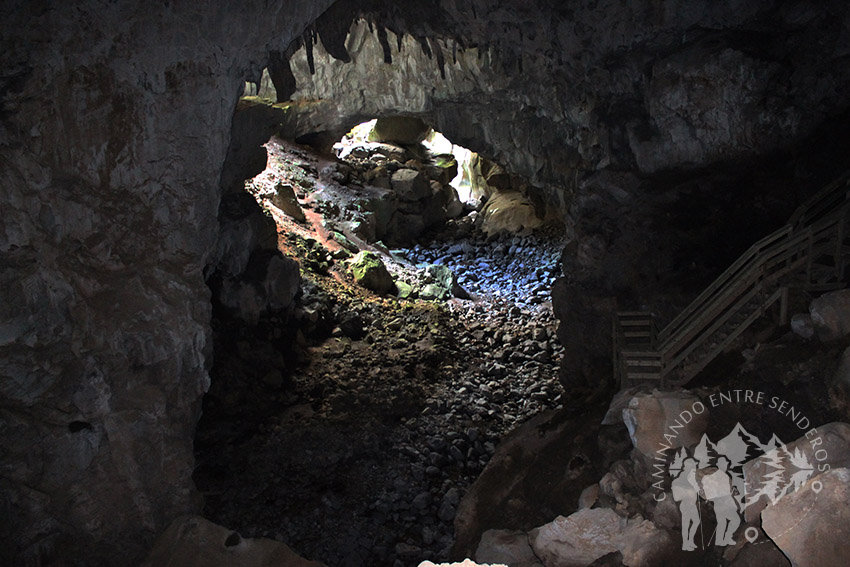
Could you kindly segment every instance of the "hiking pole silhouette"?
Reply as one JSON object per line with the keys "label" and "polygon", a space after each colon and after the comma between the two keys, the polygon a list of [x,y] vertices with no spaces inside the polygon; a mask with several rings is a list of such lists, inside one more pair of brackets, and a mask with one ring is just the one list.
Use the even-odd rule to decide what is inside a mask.
{"label": "hiking pole silhouette", "polygon": [[[705,535],[702,530],[702,501],[705,497],[705,488],[701,486],[697,492],[697,514],[699,517],[699,537],[702,542],[702,545],[701,549],[705,550]],[[714,532],[711,532],[711,535],[709,536],[709,540],[714,536]],[[717,530],[716,526],[714,529]]]}
{"label": "hiking pole silhouette", "polygon": [[701,515],[701,502],[702,498],[700,493],[703,492],[701,488],[697,493],[697,510],[699,521],[699,525],[701,541],[701,549],[704,550],[706,549],[703,530],[703,523]]}

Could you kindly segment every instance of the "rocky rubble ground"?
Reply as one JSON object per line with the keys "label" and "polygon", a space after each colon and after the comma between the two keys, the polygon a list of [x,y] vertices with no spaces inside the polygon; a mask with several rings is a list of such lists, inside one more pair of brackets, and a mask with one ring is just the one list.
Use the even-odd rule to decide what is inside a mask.
{"label": "rocky rubble ground", "polygon": [[[453,542],[453,522],[461,498],[492,457],[502,436],[542,410],[562,404],[557,368],[561,352],[548,291],[557,272],[562,243],[560,231],[552,227],[532,233],[486,236],[469,206],[453,219],[443,213],[427,232],[396,234],[398,209],[385,216],[361,176],[379,166],[362,159],[340,164],[274,138],[268,146],[270,168],[246,185],[278,226],[280,250],[301,264],[297,297],[285,310],[252,306],[248,325],[231,286],[216,309],[216,366],[195,441],[198,463],[195,478],[206,499],[205,516],[248,537],[269,537],[285,542],[301,555],[333,565],[414,565],[425,559],[445,559]],[[377,294],[355,284],[349,257],[360,249],[378,257],[391,276],[389,293]],[[446,212],[446,185],[435,184],[432,195]],[[417,177],[420,171],[408,160],[409,167],[388,166]],[[391,251],[377,237],[385,237],[396,245]],[[445,279],[438,294],[428,290]],[[424,196],[417,206],[428,207]]]}

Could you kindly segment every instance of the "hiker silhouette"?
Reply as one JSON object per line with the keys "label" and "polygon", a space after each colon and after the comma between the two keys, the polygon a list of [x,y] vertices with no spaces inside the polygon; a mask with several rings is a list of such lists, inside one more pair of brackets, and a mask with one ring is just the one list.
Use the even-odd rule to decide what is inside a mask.
{"label": "hiker silhouette", "polygon": [[733,535],[741,523],[737,501],[733,492],[732,479],[728,471],[729,460],[722,456],[717,459],[717,471],[702,478],[702,486],[706,499],[712,501],[717,523],[715,544],[719,546],[734,545]]}
{"label": "hiker silhouette", "polygon": [[697,548],[694,539],[700,523],[700,519],[698,507],[699,489],[696,479],[696,461],[689,457],[682,462],[682,471],[672,482],[671,487],[674,501],[678,501],[682,519],[682,549],[688,552]]}

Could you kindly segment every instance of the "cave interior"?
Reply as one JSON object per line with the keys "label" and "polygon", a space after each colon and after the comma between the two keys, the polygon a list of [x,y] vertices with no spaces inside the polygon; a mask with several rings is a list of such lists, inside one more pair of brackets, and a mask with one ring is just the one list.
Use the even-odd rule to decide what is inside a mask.
{"label": "cave interior", "polygon": [[[515,567],[575,565],[844,565],[850,522],[839,522],[850,486],[850,299],[845,295],[850,151],[850,6],[836,0],[807,4],[780,0],[667,2],[511,0],[166,2],[80,0],[73,3],[7,2],[0,6],[0,177],[3,181],[0,221],[0,534],[0,564],[21,566],[414,565],[464,561]],[[663,497],[690,454],[708,474],[722,474],[728,463],[740,525],[722,542],[721,501],[699,491],[707,536],[690,548],[684,510]],[[629,373],[622,323],[653,322],[639,338],[644,373]],[[708,329],[679,359],[665,358],[671,335],[697,340],[682,321]],[[776,489],[777,441],[800,472]],[[652,469],[658,442],[674,442],[660,481]],[[772,480],[775,491],[743,500],[754,479]],[[669,425],[690,411],[684,434],[665,437]],[[772,457],[773,468],[763,472],[756,450]],[[730,429],[745,458],[734,460]]]}

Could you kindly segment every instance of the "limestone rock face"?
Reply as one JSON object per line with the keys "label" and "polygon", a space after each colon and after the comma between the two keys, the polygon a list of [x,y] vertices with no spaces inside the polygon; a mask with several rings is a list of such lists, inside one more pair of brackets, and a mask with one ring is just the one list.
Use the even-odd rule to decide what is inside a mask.
{"label": "limestone rock face", "polygon": [[[597,170],[638,168],[645,173],[676,167],[696,167],[719,160],[746,157],[783,146],[811,131],[824,117],[842,111],[844,104],[836,94],[850,84],[850,72],[839,63],[849,41],[842,28],[848,17],[848,7],[840,2],[780,10],[770,1],[664,4],[649,1],[572,5],[553,4],[549,9],[517,2],[423,2],[405,10],[394,10],[385,27],[354,18],[347,39],[322,35],[322,19],[317,23],[320,39],[309,54],[303,48],[289,60],[298,86],[293,99],[335,101],[335,116],[386,116],[396,114],[422,117],[452,141],[490,157],[544,189],[550,201],[563,203],[563,188],[575,189],[583,174]],[[425,36],[430,29],[440,29],[439,39]]]}
{"label": "limestone rock face", "polygon": [[237,533],[198,516],[188,516],[176,519],[157,540],[143,567],[322,567],[320,563],[306,560],[295,553],[285,544],[266,538],[243,538]]}
{"label": "limestone rock face", "polygon": [[299,289],[300,283],[300,266],[296,260],[282,256],[276,253],[254,253],[249,261],[248,270],[250,278],[227,278],[223,280],[218,296],[220,301],[244,321],[255,324],[262,313],[272,310],[284,310],[290,306]]}
{"label": "limestone rock face", "polygon": [[763,529],[789,559],[794,567],[839,567],[847,564],[847,547],[850,540],[850,508],[846,505],[850,497],[850,469],[838,468],[825,473],[810,481],[797,491],[784,497],[775,504],[768,507],[761,513]]}
{"label": "limestone rock face", "polygon": [[220,171],[227,151],[231,120],[242,81],[259,72],[271,46],[283,47],[331,2],[294,2],[272,9],[262,2],[194,4],[182,1],[153,11],[148,3],[125,0],[105,4],[86,0],[72,4],[6,3],[2,9],[3,112],[0,116],[0,166],[3,188],[0,204],[0,277],[4,292],[0,307],[0,451],[3,455],[0,564],[55,564],[57,558],[89,565],[136,565],[152,540],[174,517],[200,508],[192,483],[194,430],[210,364],[210,292],[203,277],[217,239]]}

